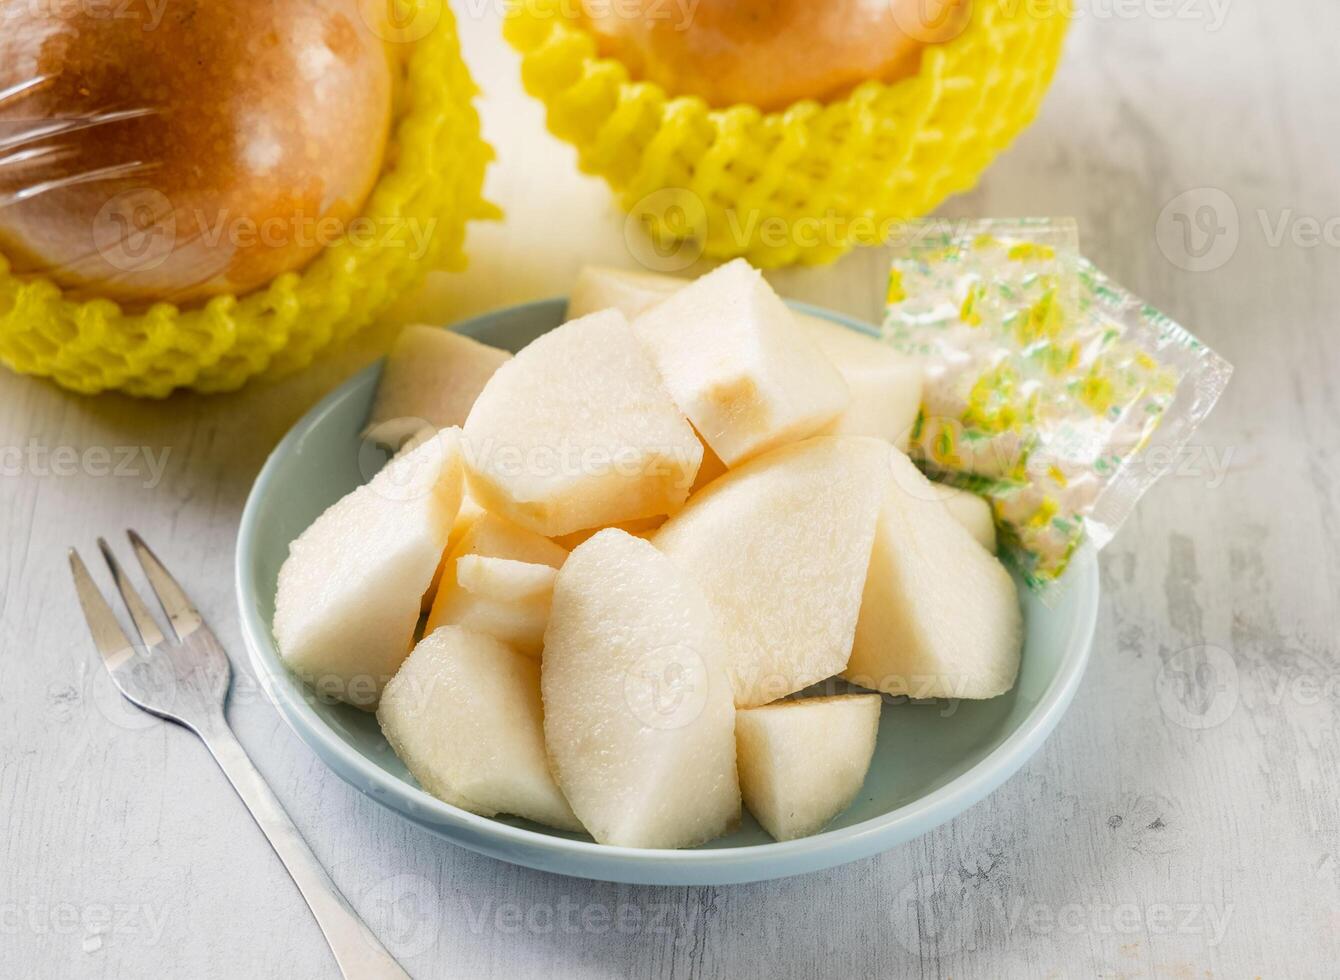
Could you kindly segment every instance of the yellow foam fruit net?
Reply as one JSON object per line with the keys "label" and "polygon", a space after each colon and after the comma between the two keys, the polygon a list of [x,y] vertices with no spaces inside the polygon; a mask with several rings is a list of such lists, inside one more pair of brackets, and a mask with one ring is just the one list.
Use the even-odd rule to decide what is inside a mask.
{"label": "yellow foam fruit net", "polygon": [[[416,42],[407,62],[387,162],[362,211],[378,234],[333,242],[300,271],[285,273],[261,289],[243,296],[220,295],[191,310],[161,302],[140,313],[125,312],[110,300],[73,301],[49,278],[13,274],[0,255],[0,360],[19,372],[50,377],[65,387],[87,394],[115,388],[139,396],[162,397],[183,386],[210,393],[235,389],[255,375],[279,374],[307,365],[319,351],[366,325],[403,291],[415,285],[432,269],[462,267],[466,221],[497,215],[482,197],[483,175],[493,152],[480,136],[479,120],[471,101],[477,91],[462,60],[454,19],[444,0],[424,0],[438,6],[434,28]],[[431,232],[426,249],[413,235],[427,226]]]}
{"label": "yellow foam fruit net", "polygon": [[619,194],[623,207],[642,221],[661,255],[670,255],[686,241],[713,260],[743,256],[758,267],[830,262],[857,244],[879,244],[893,234],[892,222],[927,214],[948,196],[971,188],[995,156],[1033,119],[1058,61],[1069,16],[1069,0],[974,0],[967,28],[950,42],[926,47],[918,74],[895,83],[865,82],[844,98],[822,105],[809,100],[769,114],[747,105],[714,110],[697,97],[670,97],[659,85],[631,80],[623,63],[597,55],[595,38],[571,16],[572,0],[512,0],[504,34],[521,53],[524,87],[545,104],[550,131],[577,147],[581,170],[604,178]]}

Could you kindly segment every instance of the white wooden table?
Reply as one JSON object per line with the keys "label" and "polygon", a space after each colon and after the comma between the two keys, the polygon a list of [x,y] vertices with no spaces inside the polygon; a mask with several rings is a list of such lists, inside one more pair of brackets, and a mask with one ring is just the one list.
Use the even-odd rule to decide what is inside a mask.
{"label": "white wooden table", "polygon": [[[1340,955],[1340,658],[1340,386],[1340,100],[1335,99],[1340,8],[1331,0],[1271,5],[1221,0],[1082,0],[1064,64],[1039,120],[975,191],[944,209],[954,216],[1058,214],[1079,217],[1087,253],[1116,278],[1191,326],[1239,369],[1211,424],[1102,557],[1104,597],[1093,662],[1073,707],[1044,749],[1000,791],[955,821],[891,853],[822,874],[744,887],[671,889],[604,885],[522,870],[451,847],[364,799],[319,764],[240,671],[230,714],[239,736],[342,889],[416,977],[649,976],[1196,977],[1335,976]],[[167,556],[236,656],[242,653],[231,580],[233,541],[244,496],[268,449],[316,398],[383,349],[391,332],[380,329],[298,377],[224,397],[177,396],[164,405],[117,397],[77,398],[35,380],[0,375],[0,581],[0,977],[332,977],[334,966],[294,888],[196,739],[126,708],[109,687],[76,612],[63,552],[133,524]],[[629,263],[620,218],[602,184],[576,175],[571,151],[543,135],[539,108],[523,96],[492,12],[461,23],[499,161],[489,183],[508,220],[473,230],[469,274],[440,277],[398,312],[443,322],[497,305],[562,292],[582,261]],[[871,250],[827,268],[774,275],[782,292],[872,318],[878,312],[886,257]]]}

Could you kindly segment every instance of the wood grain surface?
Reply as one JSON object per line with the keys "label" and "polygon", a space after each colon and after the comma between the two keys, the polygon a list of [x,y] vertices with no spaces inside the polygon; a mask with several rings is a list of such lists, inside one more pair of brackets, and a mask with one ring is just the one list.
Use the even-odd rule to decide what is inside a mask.
{"label": "wood grain surface", "polygon": [[[288,729],[241,668],[229,715],[240,738],[337,882],[415,977],[1257,977],[1334,977],[1340,957],[1340,658],[1340,331],[1340,71],[1340,7],[1330,0],[1259,4],[1238,0],[1081,0],[1062,68],[1037,122],[973,191],[944,207],[951,216],[1076,215],[1087,254],[1114,277],[1188,325],[1238,366],[1232,386],[1207,427],[1102,556],[1104,598],[1092,664],[1071,710],[1042,751],[999,791],[959,818],[901,849],[825,873],[746,887],[667,889],[585,882],[523,870],[449,846],[366,800],[327,770]],[[334,964],[296,891],[197,740],[126,707],[110,688],[76,611],[64,551],[136,526],[184,580],[235,657],[242,654],[231,575],[234,538],[246,491],[269,449],[315,399],[386,348],[394,324],[415,317],[441,322],[510,302],[563,292],[582,261],[632,264],[621,218],[603,184],[577,175],[572,151],[544,135],[539,108],[522,94],[490,4],[457,4],[467,55],[486,94],[480,104],[499,157],[488,186],[508,218],[472,231],[470,272],[437,277],[390,320],[304,374],[222,397],[176,396],[166,403],[71,396],[44,382],[0,374],[0,604],[0,977],[334,977]],[[870,318],[878,314],[888,256],[870,249],[831,266],[770,276],[783,293]]]}

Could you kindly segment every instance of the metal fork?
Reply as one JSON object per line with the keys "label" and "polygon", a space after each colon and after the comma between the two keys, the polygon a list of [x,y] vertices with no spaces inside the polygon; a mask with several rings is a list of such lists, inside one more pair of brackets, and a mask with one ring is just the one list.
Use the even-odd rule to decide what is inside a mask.
{"label": "metal fork", "polygon": [[97,541],[144,646],[140,651],[129,641],[75,549],[68,552],[77,594],[98,651],[121,694],[142,710],[186,727],[201,738],[260,827],[301,892],[326,939],[343,976],[352,980],[409,980],[408,975],[378,941],[328,876],[229,728],[223,711],[231,675],[229,658],[179,584],[135,531],[129,530],[128,537],[142,569],[170,623],[173,636],[166,637],[103,539]]}

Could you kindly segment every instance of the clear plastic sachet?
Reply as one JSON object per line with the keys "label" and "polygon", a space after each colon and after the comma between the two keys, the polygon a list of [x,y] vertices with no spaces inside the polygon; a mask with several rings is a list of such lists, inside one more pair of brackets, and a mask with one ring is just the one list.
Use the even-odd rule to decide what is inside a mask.
{"label": "clear plastic sachet", "polygon": [[910,438],[909,453],[932,478],[982,494],[992,503],[1003,552],[1034,589],[1045,589],[1060,577],[1085,536],[1101,549],[1111,539],[1143,493],[1159,478],[1212,408],[1231,376],[1232,367],[1178,324],[1116,284],[1080,255],[1075,221],[1059,219],[956,221],[913,222],[892,262],[883,332],[886,343],[923,363],[926,382],[921,413]]}

